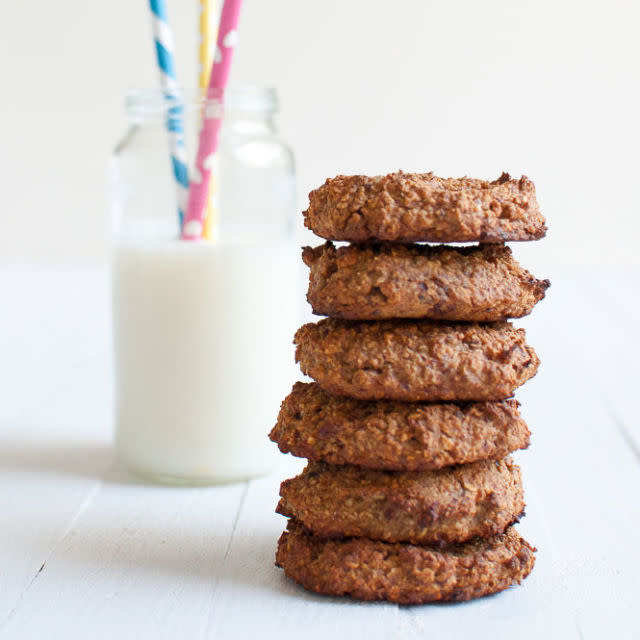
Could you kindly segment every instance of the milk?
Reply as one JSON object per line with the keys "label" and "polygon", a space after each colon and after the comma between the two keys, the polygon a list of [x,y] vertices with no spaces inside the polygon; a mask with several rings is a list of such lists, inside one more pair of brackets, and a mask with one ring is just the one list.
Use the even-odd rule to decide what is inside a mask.
{"label": "milk", "polygon": [[155,479],[174,482],[205,483],[231,481],[267,473],[277,461],[276,446],[267,439],[276,418],[281,400],[289,392],[295,376],[292,339],[296,326],[296,247],[257,240],[253,242],[191,243],[172,240],[118,242],[113,249],[113,319],[116,374],[116,448],[121,459],[129,468]]}

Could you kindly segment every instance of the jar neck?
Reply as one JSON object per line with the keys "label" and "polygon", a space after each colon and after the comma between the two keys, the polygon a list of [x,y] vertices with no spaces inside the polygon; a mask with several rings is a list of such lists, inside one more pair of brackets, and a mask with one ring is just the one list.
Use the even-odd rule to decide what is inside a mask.
{"label": "jar neck", "polygon": [[234,126],[238,122],[250,130],[259,129],[272,132],[275,128],[273,119],[278,107],[277,95],[274,89],[255,87],[240,87],[228,91],[224,97],[200,90],[188,89],[177,89],[169,95],[160,89],[148,90],[131,90],[126,97],[126,115],[130,124],[136,125],[167,121],[167,117],[189,120],[195,117],[200,118],[203,112],[219,110],[223,101],[223,119]]}

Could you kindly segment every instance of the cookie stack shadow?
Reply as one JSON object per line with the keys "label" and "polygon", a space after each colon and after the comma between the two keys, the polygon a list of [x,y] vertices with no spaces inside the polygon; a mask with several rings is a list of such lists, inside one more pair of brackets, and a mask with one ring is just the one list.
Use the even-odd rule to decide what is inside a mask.
{"label": "cookie stack shadow", "polygon": [[[328,241],[322,247],[303,249],[303,259],[310,269],[308,299],[316,314],[330,317],[301,327],[295,335],[296,359],[313,383],[297,383],[283,403],[270,437],[282,451],[310,460],[302,474],[282,483],[277,511],[290,519],[278,545],[276,563],[291,578],[311,591],[408,604],[465,600],[501,591],[525,578],[533,568],[535,550],[512,527],[525,512],[520,470],[508,454],[528,446],[530,433],[512,396],[516,389],[536,373],[539,362],[522,329],[514,328],[507,319],[525,316],[544,295],[550,282],[536,279],[516,262],[504,242],[538,239],[547,231],[530,181],[525,177],[515,180],[505,174],[493,182],[470,179],[442,179],[429,174],[397,173],[378,177],[338,176],[311,193],[304,224]],[[477,242],[474,246],[428,246],[427,242]],[[336,248],[331,241],[346,241],[353,244]]]}

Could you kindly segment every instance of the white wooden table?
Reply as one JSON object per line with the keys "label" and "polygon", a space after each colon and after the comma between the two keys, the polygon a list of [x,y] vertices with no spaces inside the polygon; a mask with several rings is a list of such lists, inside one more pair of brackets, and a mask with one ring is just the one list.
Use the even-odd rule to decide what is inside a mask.
{"label": "white wooden table", "polygon": [[640,273],[551,272],[553,284],[546,300],[522,324],[543,362],[540,373],[518,394],[534,437],[530,449],[516,456],[523,469],[528,508],[519,529],[539,548],[536,570],[521,587],[468,604],[412,607],[362,603],[311,595],[287,580],[273,565],[275,546],[285,520],[274,513],[280,479],[296,472],[301,462],[285,456],[279,474],[244,484],[210,488],[172,488],[144,485],[129,475],[116,463],[111,448],[111,377],[107,275],[105,271],[59,271],[0,269],[0,633],[11,638],[368,638],[640,638],[640,440],[639,381]]}

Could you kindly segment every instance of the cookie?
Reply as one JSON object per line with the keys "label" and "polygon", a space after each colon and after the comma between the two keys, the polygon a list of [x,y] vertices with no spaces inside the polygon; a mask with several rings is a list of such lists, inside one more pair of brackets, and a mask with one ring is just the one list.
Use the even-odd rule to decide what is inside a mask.
{"label": "cookie", "polygon": [[465,541],[477,537],[488,537],[501,533],[523,514],[525,505],[519,467],[509,458],[498,461],[484,461],[432,471],[385,471],[366,469],[350,465],[330,465],[311,461],[301,474],[282,483],[277,512],[298,521],[319,537],[363,537],[390,542],[409,542],[415,544],[442,544]]}
{"label": "cookie", "polygon": [[506,322],[486,324],[447,324],[426,320],[388,320],[376,322],[355,322],[329,318],[316,323],[309,323],[300,328],[295,335],[296,359],[300,364],[302,372],[317,381],[324,390],[332,394],[368,400],[387,399],[405,401],[472,401],[501,400],[512,396],[515,390],[536,373],[539,363],[536,353],[525,341],[525,332]]}
{"label": "cookie", "polygon": [[386,241],[405,243],[420,242],[491,242],[535,240],[545,236],[547,224],[540,212],[533,183],[525,176],[514,180],[505,172],[496,180],[490,181],[468,178],[438,178],[431,173],[417,174],[398,172],[382,176],[337,176],[309,194],[309,207],[304,213],[305,225],[316,234],[326,239],[359,243]]}
{"label": "cookie", "polygon": [[520,582],[529,575],[535,562],[534,549],[511,527],[499,536],[441,548],[398,543],[393,544],[361,538],[325,539],[311,534],[297,523],[291,522],[279,540],[275,564],[282,568],[287,576],[310,591],[333,596],[349,596],[363,600],[385,600],[401,604],[419,604],[436,601],[464,601],[496,593]]}
{"label": "cookie", "polygon": [[369,320],[395,318],[424,318],[459,321],[493,321],[524,316],[530,313],[537,302],[541,300],[550,284],[548,280],[538,280],[515,261],[509,248],[502,245],[484,245],[468,247],[387,244],[367,246],[347,246],[336,249],[331,242],[314,249],[305,246],[302,259],[311,268],[307,298],[315,314],[347,319]]}
{"label": "cookie", "polygon": [[480,403],[405,403],[390,401],[364,401],[327,394],[318,384],[297,382],[282,404],[277,422],[270,434],[271,440],[277,443],[281,452],[308,459],[336,464],[351,464],[374,469],[391,470],[428,470],[485,459],[499,459],[511,452],[528,447],[530,433],[518,410],[518,403],[515,399]]}

